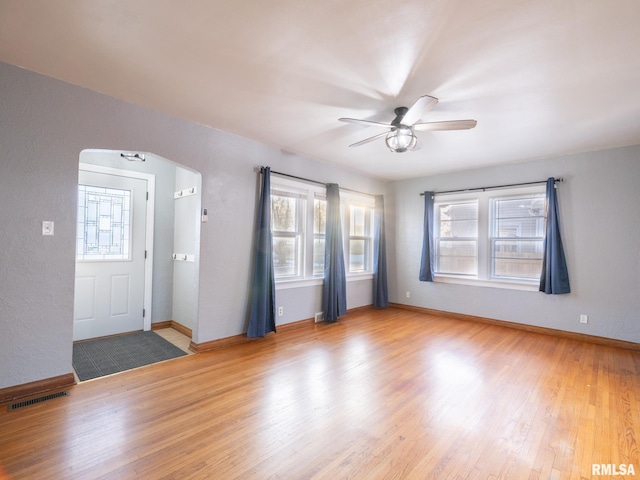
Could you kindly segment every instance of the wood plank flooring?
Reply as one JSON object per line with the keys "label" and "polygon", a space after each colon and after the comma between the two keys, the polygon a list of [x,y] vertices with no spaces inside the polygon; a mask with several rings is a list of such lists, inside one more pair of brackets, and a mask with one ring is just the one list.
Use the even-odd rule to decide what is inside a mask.
{"label": "wood plank flooring", "polygon": [[294,329],[263,339],[165,362],[78,384],[64,397],[9,412],[0,410],[0,479],[368,479],[576,479],[607,478],[592,475],[592,464],[631,464],[640,478],[640,461],[637,442],[640,431],[640,353],[577,341],[396,309],[381,310],[367,309],[348,314],[339,323]]}

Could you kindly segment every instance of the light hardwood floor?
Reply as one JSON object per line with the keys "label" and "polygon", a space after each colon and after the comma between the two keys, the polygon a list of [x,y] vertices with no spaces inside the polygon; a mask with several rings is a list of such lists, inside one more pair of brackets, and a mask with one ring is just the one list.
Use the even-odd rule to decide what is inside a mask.
{"label": "light hardwood floor", "polygon": [[164,328],[160,329],[154,330],[154,332],[162,337],[188,354],[193,354],[193,352],[188,348],[192,339],[172,328]]}
{"label": "light hardwood floor", "polygon": [[332,479],[592,479],[592,464],[632,464],[640,478],[640,463],[637,440],[640,429],[640,353],[577,341],[396,309],[366,310],[348,314],[338,324],[307,326],[216,351],[197,354],[90,381],[71,387],[71,395],[9,412],[0,410],[0,478],[14,479]]}

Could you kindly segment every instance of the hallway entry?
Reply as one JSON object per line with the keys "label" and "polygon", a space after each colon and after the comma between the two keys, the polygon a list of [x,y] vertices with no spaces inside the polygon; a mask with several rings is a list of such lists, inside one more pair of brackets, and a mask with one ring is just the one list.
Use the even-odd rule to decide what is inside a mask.
{"label": "hallway entry", "polygon": [[74,341],[150,329],[150,321],[145,326],[145,289],[151,287],[145,285],[145,269],[148,255],[147,246],[147,203],[149,179],[131,177],[129,172],[82,164],[79,171],[76,249],[76,269],[74,311]]}

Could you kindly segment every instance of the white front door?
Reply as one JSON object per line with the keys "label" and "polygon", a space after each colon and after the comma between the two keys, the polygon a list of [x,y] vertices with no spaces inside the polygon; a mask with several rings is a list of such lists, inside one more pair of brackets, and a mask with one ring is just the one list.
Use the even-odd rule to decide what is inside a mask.
{"label": "white front door", "polygon": [[79,174],[74,317],[74,340],[106,336],[143,329],[144,321],[143,317],[145,278],[145,245],[147,181],[137,178],[80,170]]}

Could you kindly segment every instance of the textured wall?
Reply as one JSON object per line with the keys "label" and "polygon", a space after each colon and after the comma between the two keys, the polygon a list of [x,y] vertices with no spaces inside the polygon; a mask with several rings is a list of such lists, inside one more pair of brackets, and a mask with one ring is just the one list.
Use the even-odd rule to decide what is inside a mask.
{"label": "textured wall", "polygon": [[174,261],[173,292],[173,304],[172,319],[184,326],[194,330],[197,325],[199,270],[199,257],[201,216],[200,212],[201,194],[201,175],[192,171],[182,168],[178,168],[176,174],[175,191],[196,187],[197,194],[184,197],[173,200],[175,208],[174,237],[173,252],[194,255],[195,261]]}
{"label": "textured wall", "polygon": [[[136,106],[5,64],[0,64],[0,252],[0,388],[71,373],[76,200],[78,160],[81,151],[87,149],[129,150],[153,153],[202,173],[202,206],[209,209],[209,222],[203,225],[201,233],[198,323],[193,340],[200,343],[241,333],[245,326],[257,176],[253,169],[257,165],[270,165],[272,169],[327,182],[337,182],[346,187],[375,194],[383,193],[383,182],[281,151],[275,148]],[[302,317],[286,319],[292,321],[308,317],[298,305],[299,299],[318,299],[315,290],[299,289],[301,294],[283,297],[285,311],[299,311]],[[41,220],[55,220],[55,237],[40,236]],[[349,294],[355,305],[367,300],[352,297],[369,289],[357,289]],[[310,304],[311,314],[319,309]]]}
{"label": "textured wall", "polygon": [[[393,193],[387,198],[387,207],[396,213],[387,222],[387,233],[391,239],[389,247],[396,259],[391,275],[391,301],[400,303],[624,340],[640,342],[640,187],[640,145],[530,162],[504,167],[488,168],[397,182],[390,186]],[[484,287],[420,282],[418,276],[422,243],[423,199],[418,193],[428,190],[438,191],[544,180],[549,176],[562,177],[566,180],[557,189],[560,210],[561,228],[570,276],[572,291],[569,295],[546,295],[538,292],[520,291]],[[589,323],[583,326],[578,320],[580,314],[589,314]],[[406,298],[405,291],[411,291],[411,298]]]}

